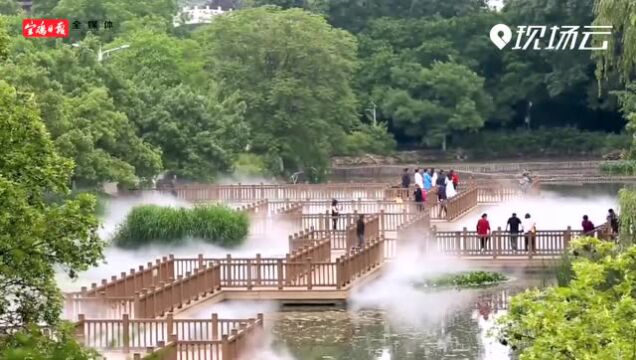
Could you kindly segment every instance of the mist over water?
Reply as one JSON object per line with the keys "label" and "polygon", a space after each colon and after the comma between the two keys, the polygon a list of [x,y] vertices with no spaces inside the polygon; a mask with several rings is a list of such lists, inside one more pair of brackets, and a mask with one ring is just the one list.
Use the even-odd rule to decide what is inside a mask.
{"label": "mist over water", "polygon": [[[307,346],[325,346],[325,353],[336,347],[342,350],[365,354],[367,350],[346,343],[329,338],[335,327],[343,321],[350,323],[354,332],[350,341],[361,341],[361,337],[375,337],[374,352],[369,350],[368,359],[392,360],[401,358],[401,352],[413,346],[437,349],[427,353],[424,359],[435,358],[432,354],[442,354],[438,358],[510,359],[508,349],[486,335],[499,314],[492,314],[487,320],[474,308],[481,290],[431,289],[418,289],[413,284],[443,273],[473,270],[460,260],[453,258],[440,259],[433,255],[422,254],[415,239],[411,239],[409,246],[401,243],[397,257],[384,266],[381,277],[353,291],[347,311],[325,312],[311,314],[302,312],[290,313],[280,312],[278,305],[272,302],[230,301],[207,306],[199,305],[175,316],[182,318],[207,318],[216,312],[222,318],[250,318],[259,313],[265,313],[265,342],[252,357],[264,360],[285,360],[302,359]],[[597,226],[603,224],[608,208],[618,209],[614,190],[593,188],[575,187],[543,190],[539,197],[521,200],[480,208],[450,224],[443,224],[450,230],[473,229],[481,212],[487,212],[493,229],[503,227],[513,211],[521,218],[526,212],[531,214],[539,230],[561,230],[570,225],[575,230],[580,229],[581,218],[585,213]],[[288,237],[295,229],[279,222],[263,236],[252,236],[239,249],[227,250],[193,239],[180,246],[149,246],[134,250],[125,250],[110,246],[105,252],[107,263],[81,274],[79,281],[71,282],[64,276],[58,276],[62,291],[78,291],[80,287],[130,270],[157,258],[173,254],[177,257],[195,257],[199,254],[209,257],[240,256],[252,257],[259,253],[264,257],[282,257],[288,250]],[[191,206],[172,197],[155,194],[145,194],[134,198],[113,199],[109,202],[100,235],[108,239],[134,206],[145,204],[186,207]],[[280,330],[281,324],[294,326],[288,334]],[[512,279],[523,279],[526,274],[512,274]],[[324,339],[311,338],[315,334],[324,335]],[[304,348],[297,344],[304,341]]]}
{"label": "mist over water", "polygon": [[[243,245],[234,249],[228,249],[216,246],[197,239],[187,239],[185,243],[177,245],[161,245],[155,244],[141,247],[137,249],[123,249],[111,245],[104,250],[105,262],[80,274],[78,280],[72,281],[65,273],[59,272],[56,277],[58,285],[63,292],[70,292],[79,291],[82,286],[90,287],[92,283],[100,283],[102,279],[110,280],[111,276],[120,276],[121,272],[129,273],[133,267],[136,271],[140,265],[146,266],[148,262],[155,262],[155,260],[171,254],[176,257],[195,258],[201,253],[207,258],[225,257],[228,253],[235,257],[254,257],[258,252],[264,257],[284,257],[288,250],[288,236],[296,230],[289,224],[280,221],[273,226],[268,226],[268,231],[264,234],[257,235],[251,234]],[[110,240],[117,230],[118,226],[124,221],[127,215],[135,206],[152,204],[154,205],[180,207],[193,207],[190,203],[180,200],[174,197],[152,192],[129,197],[115,198],[108,201],[99,234],[102,239]]]}
{"label": "mist over water", "polygon": [[592,190],[586,192],[584,187],[561,187],[554,190],[542,190],[540,196],[506,202],[491,206],[483,206],[459,219],[451,224],[444,225],[444,229],[461,230],[464,226],[469,230],[474,230],[477,222],[482,213],[487,213],[491,227],[494,231],[499,227],[505,230],[507,219],[515,212],[519,218],[523,218],[528,212],[536,223],[537,230],[563,230],[570,226],[575,230],[581,230],[582,215],[588,215],[591,220],[597,227],[605,223],[608,209],[613,208],[616,212],[618,208],[618,202],[616,194],[609,191],[603,192]]}

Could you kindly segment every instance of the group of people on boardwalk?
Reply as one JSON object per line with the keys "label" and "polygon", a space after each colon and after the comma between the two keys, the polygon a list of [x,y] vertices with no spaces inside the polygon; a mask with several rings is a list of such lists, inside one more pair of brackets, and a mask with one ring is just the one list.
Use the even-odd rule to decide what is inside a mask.
{"label": "group of people on boardwalk", "polygon": [[[536,224],[529,213],[525,214],[523,221],[514,212],[508,220],[506,226],[506,230],[509,234],[510,238],[510,246],[513,251],[518,251],[518,241],[520,236],[523,236],[525,245],[525,251],[536,250]],[[480,251],[484,252],[490,239],[491,229],[487,214],[485,212],[478,221],[476,228],[478,236],[480,240]]]}
{"label": "group of people on boardwalk", "polygon": [[[457,195],[457,189],[459,185],[459,176],[453,169],[446,174],[443,169],[436,173],[435,168],[426,169],[416,168],[413,174],[413,182],[415,186],[414,197],[418,210],[422,211],[425,207],[428,192],[435,188],[437,192],[438,200],[442,205],[442,210],[445,211],[445,202],[449,199]],[[408,168],[405,168],[402,178],[402,188],[409,188],[411,184],[411,176]]]}
{"label": "group of people on boardwalk", "polygon": [[[618,216],[613,209],[609,209],[606,218],[605,229],[600,230],[605,230],[610,239],[615,240],[619,232],[619,220]],[[594,223],[589,219],[588,215],[584,215],[581,225],[584,235],[594,236],[598,235],[597,232],[597,227],[595,227]],[[603,226],[599,227],[603,229]]]}
{"label": "group of people on boardwalk", "polygon": [[[513,251],[524,250],[527,252],[531,251],[536,252],[536,244],[537,230],[536,223],[528,212],[521,220],[516,213],[512,213],[512,215],[507,221],[505,232],[509,234],[510,248]],[[488,216],[485,212],[478,221],[476,227],[477,233],[480,243],[480,251],[483,252],[488,248],[488,243],[491,236],[491,228]],[[606,221],[606,229],[610,239],[615,240],[619,231],[619,218],[613,209],[609,209]],[[582,223],[583,235],[592,236],[598,236],[597,229],[587,215],[584,215]],[[525,245],[523,249],[519,249],[519,238],[522,237]]]}

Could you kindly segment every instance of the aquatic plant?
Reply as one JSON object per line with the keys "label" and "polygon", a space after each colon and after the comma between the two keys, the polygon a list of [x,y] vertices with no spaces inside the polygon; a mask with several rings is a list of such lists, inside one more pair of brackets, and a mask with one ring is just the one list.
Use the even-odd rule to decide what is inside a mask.
{"label": "aquatic plant", "polygon": [[149,243],[178,244],[189,238],[199,238],[209,243],[227,247],[233,247],[241,244],[247,236],[249,227],[249,221],[247,215],[219,205],[209,206],[198,206],[192,209],[165,207],[154,205],[142,205],[134,208],[128,215],[125,221],[118,229],[112,241],[118,246],[126,248],[136,248]]}
{"label": "aquatic plant", "polygon": [[501,273],[480,271],[475,271],[471,272],[467,272],[446,274],[425,280],[426,281],[415,283],[416,287],[475,287],[488,286],[500,283],[506,281],[507,277]]}

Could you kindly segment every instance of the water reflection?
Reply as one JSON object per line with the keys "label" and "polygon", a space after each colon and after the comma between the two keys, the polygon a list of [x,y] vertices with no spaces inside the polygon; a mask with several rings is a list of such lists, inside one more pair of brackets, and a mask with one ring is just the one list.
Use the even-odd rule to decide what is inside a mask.
{"label": "water reflection", "polygon": [[[451,359],[485,359],[489,360],[510,359],[509,350],[487,335],[488,331],[503,312],[506,304],[501,301],[502,294],[514,294],[526,288],[540,286],[545,283],[541,278],[518,281],[494,288],[477,290],[461,290],[461,297],[470,292],[471,301],[458,303],[452,307],[432,306],[426,311],[435,312],[442,308],[443,313],[436,317],[412,318],[407,321],[403,320],[404,316],[396,317],[395,312],[383,308],[313,312],[283,312],[270,315],[268,321],[271,325],[271,330],[275,338],[274,347],[288,350],[295,358],[305,360],[342,359],[363,360],[376,359],[380,360]],[[459,290],[450,290],[447,295],[460,294]]]}

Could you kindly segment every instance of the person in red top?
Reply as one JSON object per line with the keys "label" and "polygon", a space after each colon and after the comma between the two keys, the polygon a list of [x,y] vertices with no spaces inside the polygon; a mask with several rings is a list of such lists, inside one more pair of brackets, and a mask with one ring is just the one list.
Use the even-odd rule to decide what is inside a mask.
{"label": "person in red top", "polygon": [[590,221],[587,215],[585,215],[584,214],[582,223],[583,233],[587,235],[593,235],[593,232],[595,228],[594,224]]}
{"label": "person in red top", "polygon": [[458,174],[453,170],[451,170],[451,179],[454,186],[454,189],[457,191],[458,188],[459,178]]}
{"label": "person in red top", "polygon": [[480,240],[480,251],[483,252],[485,248],[487,242],[489,238],[489,235],[491,230],[489,222],[487,219],[487,214],[484,213],[479,221],[478,220],[477,226],[477,230],[478,236]]}

